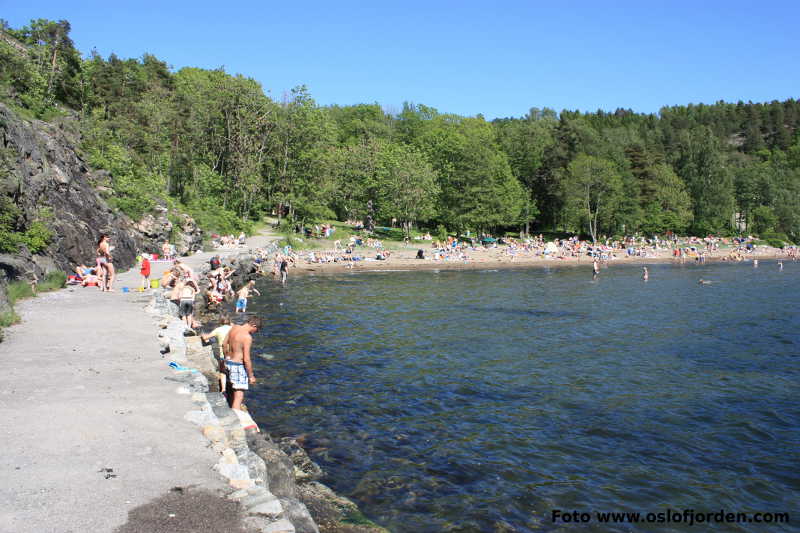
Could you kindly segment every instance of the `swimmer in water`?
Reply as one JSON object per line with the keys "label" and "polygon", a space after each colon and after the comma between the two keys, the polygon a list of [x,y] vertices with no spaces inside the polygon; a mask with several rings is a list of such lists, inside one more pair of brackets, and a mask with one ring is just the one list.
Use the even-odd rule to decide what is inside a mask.
{"label": "swimmer in water", "polygon": [[600,269],[599,264],[596,258],[595,258],[593,262],[593,278],[596,278],[599,273]]}
{"label": "swimmer in water", "polygon": [[783,263],[784,262],[780,261],[778,263],[779,270],[783,271]]}
{"label": "swimmer in water", "polygon": [[756,259],[753,260],[753,265],[754,267],[758,267],[758,260]]}
{"label": "swimmer in water", "polygon": [[707,285],[712,283],[711,281],[705,280],[701,278],[700,278],[698,283],[702,285]]}
{"label": "swimmer in water", "polygon": [[643,281],[648,281],[649,277],[649,275],[647,267],[643,267],[643,273],[642,277]]}

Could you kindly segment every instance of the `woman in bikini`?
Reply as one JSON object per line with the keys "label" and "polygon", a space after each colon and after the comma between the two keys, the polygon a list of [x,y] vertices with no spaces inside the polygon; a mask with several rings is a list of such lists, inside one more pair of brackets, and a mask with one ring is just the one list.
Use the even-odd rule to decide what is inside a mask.
{"label": "woman in bikini", "polygon": [[103,268],[100,274],[101,284],[101,290],[108,292],[112,292],[115,278],[115,270],[113,264],[113,258],[111,254],[112,247],[110,245],[110,238],[104,234],[100,238],[97,248],[97,259],[98,267]]}
{"label": "woman in bikini", "polygon": [[103,245],[107,239],[107,235],[101,234],[96,247],[96,273],[98,280],[98,286],[101,291],[105,291],[105,286],[107,274],[106,264],[107,260],[102,250]]}

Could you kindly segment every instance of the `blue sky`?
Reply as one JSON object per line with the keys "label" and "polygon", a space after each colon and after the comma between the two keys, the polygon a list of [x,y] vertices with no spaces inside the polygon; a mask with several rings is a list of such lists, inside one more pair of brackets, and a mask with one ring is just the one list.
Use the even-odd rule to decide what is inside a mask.
{"label": "blue sky", "polygon": [[630,108],[639,112],[657,112],[661,106],[716,101],[766,101],[800,97],[800,30],[800,2],[634,1],[495,2],[459,1],[354,2],[350,1],[260,2],[148,1],[131,2],[0,0],[0,16],[17,28],[33,18],[66,19],[72,23],[72,36],[78,48],[87,55],[94,47],[102,56],[139,57],[148,51],[177,69],[186,66],[224,69],[256,78],[275,99],[295,85],[305,84],[319,104],[379,103],[389,110],[399,110],[404,101],[426,104],[445,112],[488,117],[522,116],[532,107],[583,110]]}

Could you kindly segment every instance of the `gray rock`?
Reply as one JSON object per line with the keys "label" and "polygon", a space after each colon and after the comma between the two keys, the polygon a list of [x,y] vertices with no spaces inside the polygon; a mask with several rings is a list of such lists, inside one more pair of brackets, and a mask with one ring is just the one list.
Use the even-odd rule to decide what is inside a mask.
{"label": "gray rock", "polygon": [[294,526],[298,533],[320,533],[317,525],[311,516],[306,506],[296,499],[280,499],[283,509],[283,516],[289,520]]}
{"label": "gray rock", "polygon": [[247,510],[249,514],[265,515],[270,516],[278,516],[283,512],[283,508],[279,500],[273,497],[272,499],[263,502]]}
{"label": "gray rock", "polygon": [[22,220],[28,222],[42,218],[45,207],[48,212],[45,221],[58,238],[41,254],[48,257],[62,270],[71,272],[73,264],[89,262],[94,258],[94,250],[100,233],[108,233],[113,239],[115,264],[120,270],[134,265],[137,250],[141,249],[143,242],[141,235],[133,228],[129,218],[113,212],[93,188],[88,167],[74,149],[80,141],[66,130],[38,120],[30,121],[22,120],[5,105],[0,104],[0,142],[11,154],[5,159],[11,170],[0,179],[0,193],[12,195],[22,211]]}
{"label": "gray rock", "polygon": [[218,421],[216,417],[210,409],[203,409],[197,410],[188,411],[184,416],[185,419],[199,426],[217,425]]}
{"label": "gray rock", "polygon": [[248,470],[245,465],[224,463],[218,463],[215,468],[221,475],[229,479],[244,480],[249,479],[248,474]]}
{"label": "gray rock", "polygon": [[260,485],[268,486],[269,480],[265,463],[261,458],[250,450],[246,445],[242,448],[238,449],[234,448],[240,463],[246,465],[248,468],[250,478]]}
{"label": "gray rock", "polygon": [[288,437],[280,440],[278,444],[280,448],[292,461],[295,467],[295,477],[298,482],[302,482],[318,480],[324,476],[324,472],[321,467],[311,460],[303,448],[293,439]]}
{"label": "gray rock", "polygon": [[245,517],[242,521],[243,526],[249,531],[255,531],[261,533],[295,533],[294,526],[289,522],[285,520],[276,520],[259,515]]}
{"label": "gray rock", "polygon": [[294,472],[294,465],[291,459],[279,449],[277,445],[262,438],[260,439],[250,439],[250,448],[264,461],[266,469],[269,474],[269,485],[270,491],[280,498],[292,499],[297,498],[297,490]]}
{"label": "gray rock", "polygon": [[[73,118],[64,118],[59,125],[36,120],[24,120],[4,104],[0,104],[0,145],[5,149],[0,155],[0,165],[9,170],[0,174],[0,194],[10,196],[21,211],[19,221],[26,225],[37,220],[43,221],[57,237],[52,243],[31,262],[28,251],[20,250],[27,267],[34,266],[39,279],[56,268],[69,273],[79,263],[93,264],[98,236],[104,232],[112,238],[114,263],[118,270],[124,270],[134,265],[139,251],[156,251],[170,232],[176,233],[174,241],[179,252],[185,254],[202,249],[203,234],[192,218],[185,214],[163,208],[145,216],[137,223],[110,208],[105,198],[113,196],[113,176],[105,170],[91,170],[76,150],[81,140],[76,128],[64,127],[75,123]],[[18,278],[24,270],[10,264],[0,267],[6,271],[6,278]],[[174,228],[170,218],[178,222]]]}
{"label": "gray rock", "polygon": [[240,504],[246,509],[248,509],[264,502],[276,499],[275,496],[264,487],[254,487],[259,490],[252,492],[248,491],[248,495],[240,500]]}
{"label": "gray rock", "polygon": [[261,533],[296,533],[295,528],[292,523],[287,520],[283,519],[275,522],[265,527],[261,528]]}

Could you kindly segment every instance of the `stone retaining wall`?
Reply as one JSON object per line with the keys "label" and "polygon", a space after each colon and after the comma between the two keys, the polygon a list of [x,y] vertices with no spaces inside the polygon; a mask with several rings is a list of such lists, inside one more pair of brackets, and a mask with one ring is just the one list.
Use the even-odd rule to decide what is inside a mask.
{"label": "stone retaining wall", "polygon": [[[177,316],[177,306],[166,298],[163,291],[157,290],[146,311],[161,318],[158,335],[164,355],[190,370],[176,371],[164,378],[177,383],[176,393],[191,395],[194,408],[186,413],[185,419],[197,426],[220,457],[214,468],[227,480],[231,491],[227,497],[240,503],[246,525],[263,533],[379,533],[386,531],[365,519],[353,502],[336,494],[317,480],[323,476],[322,470],[293,439],[284,439],[278,444],[269,435],[258,431],[249,415],[231,410],[221,392],[212,392],[208,381],[215,378],[217,365],[211,347],[203,345],[198,336],[184,337],[187,327]],[[313,518],[309,508],[313,510],[320,523]],[[248,275],[248,267],[243,266],[243,275]]]}

